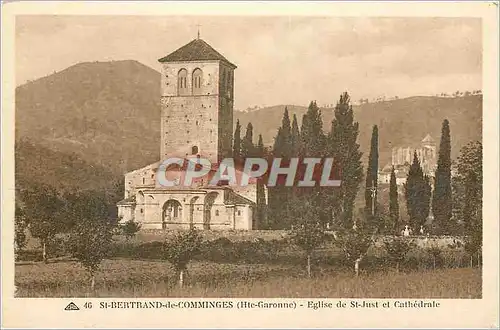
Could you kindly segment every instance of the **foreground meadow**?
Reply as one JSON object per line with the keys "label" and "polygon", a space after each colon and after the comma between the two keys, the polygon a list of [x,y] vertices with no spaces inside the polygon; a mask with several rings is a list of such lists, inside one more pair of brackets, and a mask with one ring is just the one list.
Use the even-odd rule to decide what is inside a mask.
{"label": "foreground meadow", "polygon": [[367,272],[356,278],[349,270],[326,266],[315,268],[315,277],[308,279],[301,267],[289,265],[257,264],[222,264],[207,262],[193,262],[189,265],[186,286],[181,290],[176,285],[176,274],[168,263],[160,261],[147,261],[124,259],[104,260],[101,270],[97,275],[95,292],[90,292],[87,272],[76,262],[66,261],[47,263],[35,262],[15,265],[15,280],[18,297],[186,297],[277,298],[322,297],[337,298],[481,298],[481,270],[477,268],[463,268],[428,270],[406,273],[402,272],[382,271]]}

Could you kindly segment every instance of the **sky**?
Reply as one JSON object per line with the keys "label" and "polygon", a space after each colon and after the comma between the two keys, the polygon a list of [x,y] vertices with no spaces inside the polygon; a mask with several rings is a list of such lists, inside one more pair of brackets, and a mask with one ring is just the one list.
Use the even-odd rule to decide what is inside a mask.
{"label": "sky", "polygon": [[91,61],[136,60],[156,70],[160,70],[158,59],[172,52],[196,38],[199,29],[202,38],[238,67],[235,72],[235,108],[244,109],[248,107],[287,104],[306,105],[314,99],[320,105],[336,103],[341,92],[348,91],[353,99],[384,97],[426,95],[481,89],[482,75],[482,45],[481,20],[477,18],[435,18],[421,17],[399,18],[366,18],[286,16],[275,17],[235,16],[48,16],[17,16],[16,21],[16,86],[48,75],[78,63]]}

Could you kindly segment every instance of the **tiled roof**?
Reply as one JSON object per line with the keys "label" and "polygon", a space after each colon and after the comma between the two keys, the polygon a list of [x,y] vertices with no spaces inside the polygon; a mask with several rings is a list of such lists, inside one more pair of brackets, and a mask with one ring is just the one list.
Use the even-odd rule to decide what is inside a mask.
{"label": "tiled roof", "polygon": [[158,60],[160,62],[175,62],[194,61],[213,60],[217,60],[225,62],[234,68],[237,66],[230,62],[222,55],[218,52],[202,39],[195,39],[184,46],[180,48],[168,55]]}
{"label": "tiled roof", "polygon": [[135,196],[131,196],[131,197],[124,199],[118,202],[117,205],[127,205],[134,204],[136,201]]}
{"label": "tiled roof", "polygon": [[231,190],[229,190],[229,193],[225,202],[223,202],[227,205],[255,205],[255,203],[247,198],[238,194]]}

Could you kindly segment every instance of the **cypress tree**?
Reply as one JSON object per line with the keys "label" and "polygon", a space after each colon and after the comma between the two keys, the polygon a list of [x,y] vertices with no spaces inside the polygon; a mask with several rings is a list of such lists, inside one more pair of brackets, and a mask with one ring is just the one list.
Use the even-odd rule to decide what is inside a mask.
{"label": "cypress tree", "polygon": [[437,169],[435,175],[435,186],[432,203],[432,208],[435,220],[442,233],[449,233],[452,229],[451,219],[452,213],[451,177],[451,143],[449,123],[446,118],[443,122],[437,166]]}
{"label": "cypress tree", "polygon": [[308,127],[308,123],[307,112],[303,115],[302,120],[302,122],[300,132],[301,132],[300,136],[299,151],[299,155],[301,156],[305,156],[307,147],[305,141],[307,141],[309,132]]}
{"label": "cypress tree", "polygon": [[418,181],[423,175],[417,155],[414,153],[413,163],[410,167],[405,185],[405,195],[407,208],[407,212],[410,219],[410,226],[414,227],[417,217],[416,209],[418,194]]}
{"label": "cypress tree", "polygon": [[323,133],[321,114],[321,112],[316,103],[317,102],[312,101],[309,106],[307,112],[304,116],[304,119],[302,125],[301,133],[302,143],[304,147],[303,152],[303,156],[310,157],[322,157],[325,153],[324,147],[325,143],[325,137]]}
{"label": "cypress tree", "polygon": [[279,147],[275,156],[280,157],[287,159],[291,156],[292,149],[291,138],[291,124],[289,114],[287,107],[285,108],[282,120],[281,130],[281,134],[279,137]]}
{"label": "cypress tree", "polygon": [[[429,215],[431,207],[431,202],[432,192],[431,179],[428,175],[424,175],[423,190],[423,200],[422,204],[421,215],[420,216],[425,220],[421,224],[423,227]],[[419,230],[420,228],[421,227],[416,228]]]}
{"label": "cypress tree", "polygon": [[[301,141],[300,131],[298,126],[298,122],[296,114],[294,114],[293,117],[291,129],[291,146],[292,150],[291,155],[293,157],[297,157],[300,155],[302,142]],[[294,185],[291,189],[291,193],[293,197],[296,197],[299,188]],[[300,171],[301,164],[299,162],[298,169],[297,173],[298,172]],[[297,174],[296,179],[300,177],[301,176]]]}
{"label": "cypress tree", "polygon": [[[323,124],[321,116],[321,112],[315,101],[311,101],[303,120],[302,127],[300,133],[302,149],[300,155],[303,157],[324,157],[326,154],[325,148],[326,144],[326,138],[323,131]],[[301,193],[305,198],[301,199],[305,202],[308,199],[318,211],[319,220],[323,223],[329,222],[331,217],[331,205],[329,198],[333,193],[333,188],[329,187],[321,187],[317,184],[315,187],[299,188]],[[305,173],[306,166],[301,167],[301,172]],[[314,169],[318,172],[318,164]]]}
{"label": "cypress tree", "polygon": [[[373,217],[374,218],[377,216],[377,195],[378,167],[378,161],[379,157],[378,152],[378,129],[377,124],[373,126],[371,141],[371,147],[369,156],[366,176],[365,197],[365,212],[368,219]],[[375,189],[375,198],[372,198],[372,189]]]}
{"label": "cypress tree", "polygon": [[241,144],[241,154],[242,158],[253,157],[254,153],[253,136],[253,126],[251,122],[249,122],[247,126],[245,136]]}
{"label": "cypress tree", "polygon": [[408,214],[410,219],[410,226],[414,231],[418,231],[420,227],[424,225],[428,215],[429,211],[431,189],[428,177],[424,175],[418,158],[415,151],[413,162],[410,168],[405,186],[405,194]]}
{"label": "cypress tree", "polygon": [[298,156],[300,149],[300,133],[297,120],[296,114],[294,114],[293,117],[292,125],[291,130],[291,135],[292,155],[294,156]]}
{"label": "cypress tree", "polygon": [[[279,180],[276,186],[268,188],[269,198],[269,211],[270,215],[273,219],[273,224],[274,228],[289,228],[291,221],[292,214],[289,211],[289,205],[292,193],[292,187],[281,186]],[[273,156],[276,158],[282,158],[282,164],[285,164],[290,158],[292,154],[291,133],[291,127],[289,115],[287,108],[285,107],[281,125],[275,138],[273,150]]]}
{"label": "cypress tree", "polygon": [[272,148],[273,155],[279,153],[279,151],[281,148],[282,136],[282,132],[281,134],[282,129],[280,126],[277,131],[277,133],[274,139],[273,150]]}
{"label": "cypress tree", "polygon": [[[267,211],[268,219],[267,217],[268,225],[269,229],[278,229],[278,221],[280,216],[281,208],[282,197],[280,191],[280,187],[275,186],[270,188],[268,185],[268,207]],[[273,156],[280,153],[282,138],[282,129],[283,128],[279,127],[275,136],[272,151]]]}
{"label": "cypress tree", "polygon": [[[267,221],[266,209],[267,209],[266,201],[265,188],[264,183],[260,177],[257,181],[256,201],[258,226],[259,229],[271,229]],[[260,133],[259,136],[258,143],[256,149],[256,157],[264,157],[264,146],[262,136]]]}
{"label": "cypress tree", "polygon": [[237,122],[234,134],[233,145],[233,158],[238,159],[240,158],[241,154],[241,126],[239,120],[237,120]]}
{"label": "cypress tree", "polygon": [[392,228],[393,232],[397,233],[399,229],[399,206],[398,199],[397,182],[394,167],[393,165],[391,172],[390,182],[389,199],[390,197],[389,206],[389,210]]}
{"label": "cypress tree", "polygon": [[340,99],[335,108],[335,116],[332,122],[332,128],[328,138],[329,146],[329,155],[332,155],[341,172],[341,188],[336,190],[336,194],[332,200],[336,217],[340,218],[342,227],[350,230],[353,226],[353,216],[354,202],[362,179],[363,171],[361,160],[362,153],[359,150],[359,145],[357,142],[359,131],[359,124],[354,121],[354,116],[352,107],[350,104],[350,98],[347,91],[340,96]]}
{"label": "cypress tree", "polygon": [[256,151],[259,157],[264,157],[265,155],[265,150],[263,142],[262,134],[259,134],[257,146],[257,150]]}
{"label": "cypress tree", "polygon": [[483,180],[482,169],[482,142],[474,141],[469,143],[461,149],[460,155],[458,159],[458,175],[454,180],[458,181],[464,188],[462,201],[458,206],[458,215],[465,223],[466,234],[470,235],[482,228],[482,184]]}

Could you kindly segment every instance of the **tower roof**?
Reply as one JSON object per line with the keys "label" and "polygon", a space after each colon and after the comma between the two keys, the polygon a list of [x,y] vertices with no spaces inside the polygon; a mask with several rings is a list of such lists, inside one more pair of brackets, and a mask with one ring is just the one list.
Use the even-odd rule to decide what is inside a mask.
{"label": "tower roof", "polygon": [[215,60],[222,61],[228,64],[234,68],[237,66],[230,62],[222,55],[207,43],[203,40],[198,38],[193,40],[187,44],[178,49],[166,56],[158,60],[160,62],[181,62],[194,61]]}
{"label": "tower roof", "polygon": [[423,140],[421,141],[424,143],[435,143],[435,140],[429,135],[431,134],[427,134]]}

